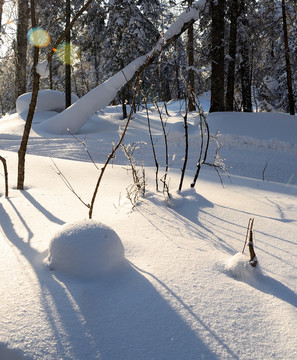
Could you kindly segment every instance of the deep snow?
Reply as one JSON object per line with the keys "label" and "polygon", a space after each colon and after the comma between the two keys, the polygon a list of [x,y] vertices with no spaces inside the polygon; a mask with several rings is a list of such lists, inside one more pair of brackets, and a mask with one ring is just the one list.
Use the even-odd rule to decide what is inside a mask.
{"label": "deep snow", "polygon": [[[170,116],[167,121],[170,168],[169,172],[171,199],[165,201],[162,191],[156,192],[154,184],[155,169],[147,128],[147,120],[145,110],[134,116],[124,144],[140,143],[134,154],[139,168],[144,163],[147,185],[145,198],[141,198],[134,210],[126,195],[126,188],[133,182],[126,158],[119,152],[104,176],[94,211],[94,219],[115,230],[125,249],[125,264],[102,276],[81,278],[75,274],[66,274],[58,270],[50,270],[46,263],[51,237],[64,226],[79,221],[87,222],[88,211],[67,188],[55,171],[50,156],[87,204],[90,200],[98,173],[81,144],[70,135],[56,136],[42,133],[37,127],[48,116],[47,112],[39,112],[30,138],[26,168],[26,190],[16,191],[17,153],[24,121],[19,115],[14,114],[0,119],[0,154],[7,159],[10,184],[10,198],[4,199],[4,186],[0,183],[1,248],[0,259],[1,296],[0,311],[0,359],[105,359],[109,360],[214,359],[296,359],[297,288],[296,247],[297,211],[296,118],[281,114],[211,114],[208,119],[211,131],[221,130],[220,140],[226,143],[220,151],[228,166],[232,183],[223,175],[224,189],[213,169],[203,167],[195,189],[190,189],[199,150],[199,134],[194,114],[189,118],[190,144],[189,164],[182,192],[177,192],[184,153],[184,138],[182,122],[183,105],[172,101],[169,105]],[[118,107],[108,107],[105,111],[92,117],[77,135],[86,145],[100,167],[119,136],[119,126],[124,127]],[[248,221],[252,216],[255,220],[256,252],[261,268],[255,270],[249,266],[241,252],[244,243]],[[164,174],[165,157],[161,126],[156,109],[152,106],[149,112],[158,159],[161,166],[160,177]],[[214,151],[214,142],[211,142],[210,159]],[[202,103],[207,109],[207,99],[202,98]],[[79,272],[79,265],[70,267]]]}

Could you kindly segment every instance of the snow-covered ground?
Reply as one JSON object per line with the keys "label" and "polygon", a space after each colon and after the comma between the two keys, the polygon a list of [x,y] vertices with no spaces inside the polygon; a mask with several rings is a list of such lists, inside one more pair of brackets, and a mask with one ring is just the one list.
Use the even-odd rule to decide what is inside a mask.
{"label": "snow-covered ground", "polygon": [[[169,187],[172,197],[168,202],[161,191],[155,191],[155,166],[148,133],[146,111],[141,111],[132,118],[124,144],[138,144],[134,154],[139,169],[143,163],[146,175],[146,193],[134,209],[126,196],[126,188],[133,183],[126,157],[119,151],[103,178],[94,210],[94,222],[103,224],[116,232],[125,249],[125,260],[102,275],[79,277],[85,264],[76,253],[65,273],[57,266],[49,267],[48,252],[53,236],[62,229],[77,226],[77,221],[88,225],[88,210],[67,188],[56,172],[50,156],[86,204],[90,202],[99,171],[91,162],[81,143],[70,135],[53,135],[42,132],[39,124],[57,112],[39,111],[34,121],[26,161],[25,191],[16,191],[17,157],[24,121],[20,115],[14,114],[0,119],[0,155],[6,158],[9,172],[9,198],[4,198],[4,178],[0,177],[0,284],[1,292],[0,315],[0,359],[146,360],[249,359],[297,359],[297,268],[296,264],[297,250],[297,118],[282,114],[251,114],[229,113],[209,115],[208,120],[212,134],[220,130],[220,139],[224,144],[220,153],[229,169],[231,181],[223,174],[224,189],[213,168],[203,167],[194,190],[190,188],[200,148],[200,137],[195,115],[189,116],[190,151],[187,171],[182,192],[177,192],[184,155],[183,104],[173,102],[168,105],[170,116],[165,115],[169,154]],[[119,138],[119,133],[124,124],[119,107],[107,107],[105,111],[92,117],[76,136],[85,143],[99,168]],[[159,115],[152,105],[149,114],[160,170],[159,178],[164,174],[165,158],[164,141]],[[261,268],[252,268],[247,262],[248,257],[241,254],[250,217],[254,219],[256,253]],[[92,266],[91,254],[81,246],[82,260],[88,254]],[[202,105],[207,111],[207,98],[201,98]],[[211,141],[210,161],[214,152],[214,141]],[[72,254],[65,252],[65,264]]]}

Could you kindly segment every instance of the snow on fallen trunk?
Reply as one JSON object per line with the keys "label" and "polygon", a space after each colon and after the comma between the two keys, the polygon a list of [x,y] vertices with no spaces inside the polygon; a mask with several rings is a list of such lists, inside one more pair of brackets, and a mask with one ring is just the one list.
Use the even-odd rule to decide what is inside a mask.
{"label": "snow on fallen trunk", "polygon": [[84,220],[64,225],[51,239],[49,247],[49,254],[47,260],[49,267],[53,270],[58,271],[76,277],[85,279],[92,278],[104,275],[113,270],[121,266],[124,262],[124,247],[119,237],[113,229],[97,221],[89,220]]}
{"label": "snow on fallen trunk", "polygon": [[131,80],[135,74],[151,55],[154,52],[161,52],[163,45],[168,42],[182,32],[187,23],[198,20],[201,8],[205,6],[206,0],[198,0],[188,10],[184,11],[168,29],[163,38],[161,38],[154,49],[149,53],[134,60],[127,66],[113,76],[102,84],[98,86],[81,98],[74,104],[59,114],[51,118],[39,125],[38,129],[41,130],[52,133],[61,134],[67,133],[67,128],[73,133],[77,133],[78,131],[96,111],[105,108],[116,96],[121,87]]}
{"label": "snow on fallen trunk", "polygon": [[[48,89],[46,90],[39,90],[38,95],[37,102],[35,110],[38,111],[63,111],[65,108],[65,93],[61,91]],[[16,102],[16,110],[18,114],[21,114],[28,111],[32,96],[32,92],[28,92],[19,96]],[[71,94],[71,100],[72,104],[76,102],[79,99],[77,95]]]}

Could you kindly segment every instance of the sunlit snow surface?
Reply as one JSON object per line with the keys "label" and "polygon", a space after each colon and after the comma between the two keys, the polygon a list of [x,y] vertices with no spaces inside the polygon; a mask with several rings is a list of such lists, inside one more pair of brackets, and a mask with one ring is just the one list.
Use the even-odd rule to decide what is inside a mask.
{"label": "sunlit snow surface", "polygon": [[[183,103],[173,102],[168,105],[170,117],[162,109],[168,135],[170,199],[165,200],[161,181],[157,192],[155,188],[155,167],[147,127],[147,116],[144,110],[134,115],[123,143],[137,145],[134,154],[137,168],[144,166],[146,177],[146,194],[134,209],[126,196],[126,190],[133,182],[126,157],[119,151],[103,178],[94,210],[94,220],[115,231],[125,249],[125,259],[121,266],[104,274],[94,274],[98,264],[90,261],[83,275],[81,265],[74,260],[65,271],[50,268],[47,264],[51,240],[61,230],[88,223],[88,209],[69,190],[56,172],[51,158],[87,205],[90,201],[99,171],[91,162],[82,144],[69,134],[57,136],[43,133],[37,126],[49,116],[46,111],[37,113],[38,121],[33,124],[26,161],[25,191],[16,191],[17,155],[25,119],[16,114],[0,118],[0,154],[8,161],[10,198],[4,199],[4,178],[0,177],[0,285],[1,291],[0,314],[0,359],[44,359],[48,360],[65,359],[148,360],[179,359],[250,359],[252,353],[254,359],[296,359],[297,288],[296,249],[297,218],[296,153],[296,118],[283,114],[211,114],[208,119],[212,135],[219,129],[224,144],[220,152],[229,168],[231,181],[223,175],[224,189],[215,171],[203,166],[195,189],[190,189],[200,148],[200,136],[195,113],[189,116],[189,159],[182,192],[177,192],[184,155]],[[109,107],[91,118],[76,136],[85,143],[99,169],[117,140],[124,125],[119,107]],[[149,105],[149,114],[159,167],[159,179],[165,174],[165,150],[160,121],[156,107]],[[248,220],[254,217],[255,249],[261,269],[253,269],[245,260],[249,257],[241,252],[245,241]],[[90,243],[75,254],[74,259],[100,257],[90,251]],[[209,162],[215,151],[215,142],[211,141]],[[207,96],[200,99],[206,111],[208,104]],[[64,253],[65,263],[69,252]]]}

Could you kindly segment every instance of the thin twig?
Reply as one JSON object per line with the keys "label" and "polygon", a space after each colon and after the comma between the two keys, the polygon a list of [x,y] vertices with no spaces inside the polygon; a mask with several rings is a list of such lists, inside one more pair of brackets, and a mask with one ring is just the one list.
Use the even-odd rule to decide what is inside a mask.
{"label": "thin twig", "polygon": [[155,144],[154,144],[152,135],[150,119],[148,109],[147,102],[145,102],[145,105],[147,117],[147,121],[149,133],[151,145],[152,147],[153,155],[155,163],[156,169],[155,177],[156,187],[156,191],[158,191],[158,176],[159,166],[158,162],[155,148]]}
{"label": "thin twig", "polygon": [[185,98],[185,114],[183,117],[184,121],[185,139],[185,154],[183,166],[181,172],[181,177],[179,187],[179,191],[181,191],[186,170],[187,163],[188,159],[188,150],[189,146],[188,141],[188,125],[187,120],[188,112],[188,108],[187,103]]}
{"label": "thin twig", "polygon": [[91,161],[94,165],[96,168],[97,169],[99,170],[99,168],[92,157],[85,143],[86,138],[85,136],[84,141],[82,141],[71,132],[69,128],[67,128],[67,130],[72,137],[80,143],[82,144],[84,148],[87,153],[87,154]]}
{"label": "thin twig", "polygon": [[265,178],[265,172],[267,168],[268,164],[268,162],[266,159],[266,163],[262,172],[262,179],[264,182]]}
{"label": "thin twig", "polygon": [[90,205],[83,201],[82,199],[77,193],[74,189],[69,181],[65,176],[60,170],[56,163],[55,162],[52,157],[50,157],[52,162],[53,162],[54,167],[53,170],[57,173],[55,174],[59,175],[66,186],[80,201],[82,203],[88,208],[90,208]]}

